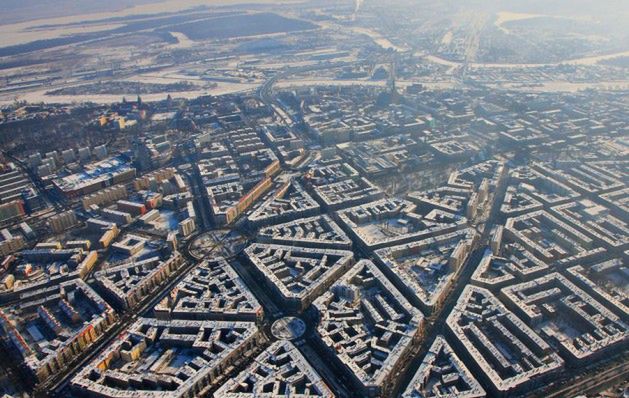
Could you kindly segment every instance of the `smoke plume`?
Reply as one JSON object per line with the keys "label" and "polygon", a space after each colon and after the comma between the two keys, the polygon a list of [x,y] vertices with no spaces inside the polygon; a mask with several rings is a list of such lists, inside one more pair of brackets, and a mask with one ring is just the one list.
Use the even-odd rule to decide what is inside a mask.
{"label": "smoke plume", "polygon": [[355,7],[354,14],[356,14],[359,10],[362,5],[363,1],[364,0],[355,0]]}

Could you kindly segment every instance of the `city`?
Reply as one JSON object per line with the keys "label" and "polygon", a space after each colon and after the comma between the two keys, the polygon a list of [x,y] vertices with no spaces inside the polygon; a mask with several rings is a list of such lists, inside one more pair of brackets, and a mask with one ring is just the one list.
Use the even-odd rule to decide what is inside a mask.
{"label": "city", "polygon": [[629,194],[629,3],[609,0],[594,8],[586,1],[512,1],[346,0],[236,1],[114,0],[107,6],[94,0],[48,2],[26,0],[7,6],[0,27],[0,397],[156,397],[337,397],[342,398],[519,397],[629,397]]}

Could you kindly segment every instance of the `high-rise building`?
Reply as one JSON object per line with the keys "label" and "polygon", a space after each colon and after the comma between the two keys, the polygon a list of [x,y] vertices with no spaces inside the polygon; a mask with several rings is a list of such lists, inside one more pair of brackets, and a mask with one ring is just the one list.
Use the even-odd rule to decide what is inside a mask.
{"label": "high-rise building", "polygon": [[22,200],[13,200],[13,201],[0,205],[0,222],[2,222],[10,220],[24,216],[25,212],[24,205]]}
{"label": "high-rise building", "polygon": [[74,211],[70,210],[56,215],[49,219],[49,223],[51,230],[55,233],[60,233],[73,226],[77,224],[77,219],[76,215]]}
{"label": "high-rise building", "polygon": [[187,237],[191,235],[196,229],[196,225],[194,219],[190,218],[187,219],[182,221],[179,225],[180,234],[184,237]]}

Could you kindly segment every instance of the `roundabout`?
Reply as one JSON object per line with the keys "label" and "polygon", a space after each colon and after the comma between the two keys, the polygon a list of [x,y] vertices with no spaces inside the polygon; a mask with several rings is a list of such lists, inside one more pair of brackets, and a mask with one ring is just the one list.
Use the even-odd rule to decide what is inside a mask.
{"label": "roundabout", "polygon": [[279,340],[288,340],[292,341],[301,338],[304,334],[306,330],[306,324],[300,319],[296,317],[284,317],[274,322],[271,328],[271,331],[274,337],[275,337]]}

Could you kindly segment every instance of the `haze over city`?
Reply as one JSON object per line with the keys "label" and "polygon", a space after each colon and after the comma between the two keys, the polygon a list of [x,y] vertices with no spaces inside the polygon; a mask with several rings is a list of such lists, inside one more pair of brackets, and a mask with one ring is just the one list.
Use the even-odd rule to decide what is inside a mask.
{"label": "haze over city", "polygon": [[3,0],[0,27],[0,397],[199,397],[480,398],[629,397],[629,9],[627,0],[445,0],[216,0]]}

